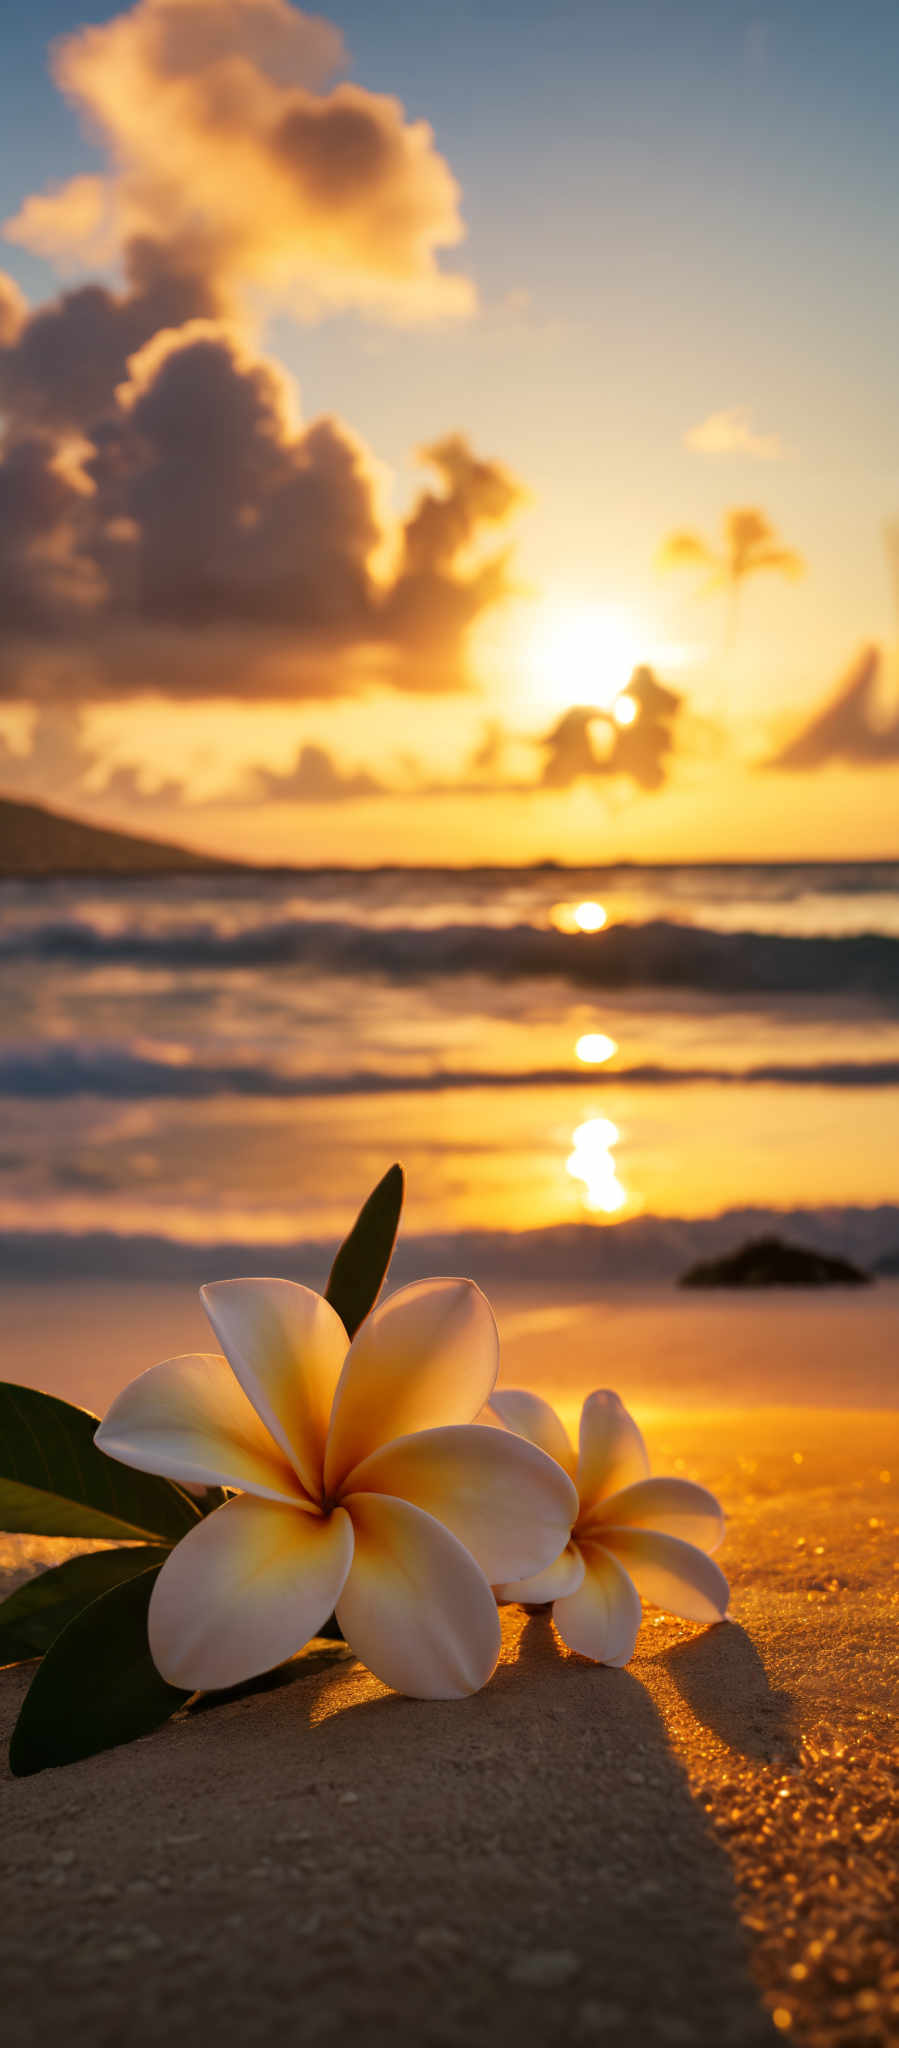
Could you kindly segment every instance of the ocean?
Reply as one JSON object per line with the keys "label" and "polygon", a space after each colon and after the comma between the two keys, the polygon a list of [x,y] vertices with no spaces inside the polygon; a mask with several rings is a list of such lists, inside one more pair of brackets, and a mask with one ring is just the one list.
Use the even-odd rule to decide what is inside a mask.
{"label": "ocean", "polygon": [[899,863],[873,864],[265,872],[141,881],[64,881],[0,886],[0,1270],[9,1278],[205,1279],[221,1271],[279,1270],[313,1278],[373,1183],[396,1157],[409,1175],[403,1250],[397,1270],[445,1270],[577,1285],[670,1281],[695,1257],[772,1226],[873,1265],[899,1252]]}

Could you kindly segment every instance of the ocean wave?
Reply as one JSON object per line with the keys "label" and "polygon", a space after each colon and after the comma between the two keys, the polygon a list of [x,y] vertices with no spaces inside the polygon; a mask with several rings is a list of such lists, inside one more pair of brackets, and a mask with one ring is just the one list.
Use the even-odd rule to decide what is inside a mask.
{"label": "ocean wave", "polygon": [[338,1072],[291,1072],[263,1063],[171,1058],[116,1045],[52,1042],[36,1046],[8,1047],[0,1050],[0,1096],[28,1100],[52,1100],[87,1094],[120,1101],[156,1099],[202,1101],[226,1095],[262,1099],[316,1099],[417,1094],[428,1095],[482,1089],[498,1090],[568,1088],[668,1087],[693,1085],[823,1087],[842,1089],[873,1089],[899,1086],[899,1058],[862,1061],[766,1062],[739,1069],[715,1065],[669,1065],[649,1062],[608,1067],[544,1067],[518,1071],[507,1069],[435,1069],[422,1073],[367,1068]]}
{"label": "ocean wave", "polygon": [[[894,1270],[899,1244],[899,1203],[867,1207],[848,1205],[784,1210],[746,1206],[699,1218],[640,1216],[615,1224],[567,1224],[519,1232],[472,1230],[404,1236],[390,1268],[393,1286],[436,1272],[465,1273],[485,1286],[605,1287],[617,1284],[671,1283],[696,1259],[717,1256],[748,1238],[772,1233],[797,1238],[810,1247],[853,1259],[868,1270]],[[257,1243],[183,1241],[161,1235],[124,1235],[108,1229],[83,1232],[12,1230],[0,1233],[0,1277],[8,1281],[48,1285],[83,1281],[180,1282],[193,1286],[220,1277],[278,1274],[318,1288],[324,1285],[334,1246],[313,1240]]]}
{"label": "ocean wave", "polygon": [[308,920],[286,916],[229,931],[209,919],[160,930],[125,924],[112,930],[80,917],[9,930],[0,938],[0,958],[93,965],[113,964],[186,972],[303,968],[337,976],[376,976],[401,985],[469,974],[494,981],[550,978],[591,989],[663,988],[725,996],[857,996],[899,1010],[899,938],[877,933],[803,936],[748,930],[730,932],[665,920],[613,925],[597,935],[571,934],[524,924],[499,929],[477,924],[455,924],[426,929],[407,926],[376,928],[343,920]]}

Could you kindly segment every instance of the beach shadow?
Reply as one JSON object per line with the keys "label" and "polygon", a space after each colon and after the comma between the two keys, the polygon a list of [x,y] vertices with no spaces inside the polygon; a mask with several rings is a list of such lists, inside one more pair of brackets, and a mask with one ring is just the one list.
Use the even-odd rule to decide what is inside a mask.
{"label": "beach shadow", "polygon": [[[447,2041],[507,2039],[540,2047],[599,2037],[612,2048],[632,2048],[636,2041],[689,2040],[710,2048],[733,2039],[743,2048],[772,2048],[778,2037],[751,1980],[730,1863],[669,1744],[666,1726],[647,1689],[631,1672],[594,1665],[561,1647],[548,1614],[504,1610],[505,1655],[488,1687],[469,1700],[424,1703],[389,1694],[361,1698],[340,1670],[324,1678],[305,1753],[307,1779],[348,1790],[351,1799],[320,1854],[345,1858],[365,1840],[384,1918],[377,1967],[390,1949],[404,1974],[404,2024],[410,2038],[437,2039],[433,1989],[440,1982],[440,2021]],[[341,1988],[341,2021],[351,2028],[363,2009]]]}
{"label": "beach shadow", "polygon": [[730,1749],[756,1761],[788,1765],[798,1760],[798,1734],[794,1702],[788,1692],[773,1690],[759,1654],[744,1628],[733,1622],[713,1627],[667,1652],[661,1659],[691,1711]]}
{"label": "beach shadow", "polygon": [[342,1639],[334,1637],[330,1639],[313,1638],[309,1646],[281,1665],[235,1686],[198,1694],[181,1711],[190,1716],[213,1711],[220,1707],[234,1704],[257,1695],[319,1678],[322,1673],[354,1661],[353,1654]]}

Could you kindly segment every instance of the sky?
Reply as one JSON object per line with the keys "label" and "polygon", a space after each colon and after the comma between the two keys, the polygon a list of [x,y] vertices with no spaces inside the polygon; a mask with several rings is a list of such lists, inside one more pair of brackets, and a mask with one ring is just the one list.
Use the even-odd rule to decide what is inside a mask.
{"label": "sky", "polygon": [[345,4],[312,18],[281,0],[142,0],[130,9],[40,0],[5,23],[0,132],[0,625],[0,790],[48,797],[87,816],[257,858],[308,861],[821,858],[896,854],[898,559],[888,525],[899,518],[899,414],[895,402],[898,13],[893,3],[590,0],[590,4]]}

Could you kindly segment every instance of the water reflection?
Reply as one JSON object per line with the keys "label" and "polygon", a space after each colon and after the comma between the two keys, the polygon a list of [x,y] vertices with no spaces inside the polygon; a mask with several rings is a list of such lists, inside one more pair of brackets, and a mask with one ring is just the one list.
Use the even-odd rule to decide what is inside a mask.
{"label": "water reflection", "polygon": [[592,934],[601,931],[607,922],[607,912],[601,904],[591,899],[577,903],[561,902],[554,905],[550,914],[551,922],[560,932]]}
{"label": "water reflection", "polygon": [[603,1033],[587,1033],[578,1038],[575,1048],[577,1058],[585,1064],[600,1064],[611,1058],[618,1050],[618,1044],[614,1039]]}
{"label": "water reflection", "polygon": [[626,1205],[628,1197],[618,1178],[612,1149],[619,1140],[620,1132],[612,1122],[604,1118],[593,1118],[577,1127],[573,1135],[573,1149],[566,1162],[566,1168],[571,1177],[584,1183],[585,1190],[584,1205],[591,1211],[613,1214]]}

